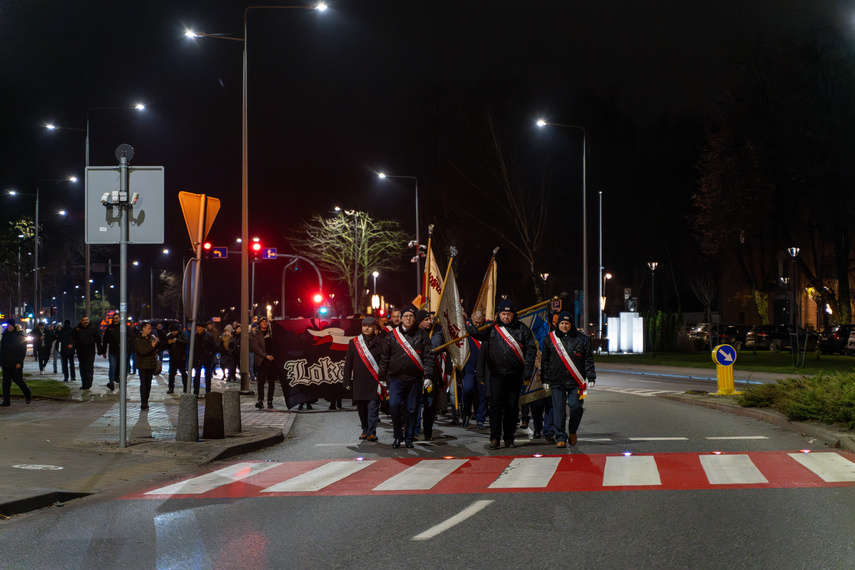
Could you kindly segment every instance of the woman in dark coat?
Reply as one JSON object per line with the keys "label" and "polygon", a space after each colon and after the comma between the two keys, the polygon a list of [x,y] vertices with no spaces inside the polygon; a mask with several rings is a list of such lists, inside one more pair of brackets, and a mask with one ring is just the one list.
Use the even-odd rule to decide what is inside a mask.
{"label": "woman in dark coat", "polygon": [[350,340],[345,361],[344,376],[344,388],[351,391],[352,399],[356,405],[362,428],[361,440],[377,441],[376,430],[379,420],[380,395],[382,390],[379,380],[379,363],[384,344],[381,338],[375,334],[375,319],[370,316],[362,320],[362,334]]}
{"label": "woman in dark coat", "polygon": [[136,364],[140,380],[141,410],[147,410],[153,376],[158,364],[158,349],[159,339],[156,335],[152,334],[152,325],[148,322],[144,322],[141,326],[141,334],[134,339],[134,345],[136,356]]}

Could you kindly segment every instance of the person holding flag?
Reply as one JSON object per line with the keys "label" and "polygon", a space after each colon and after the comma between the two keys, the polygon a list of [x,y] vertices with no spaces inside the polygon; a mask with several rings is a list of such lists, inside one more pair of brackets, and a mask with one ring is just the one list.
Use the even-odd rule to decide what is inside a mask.
{"label": "person holding flag", "polygon": [[490,430],[490,449],[499,449],[502,437],[506,448],[515,448],[514,437],[519,409],[519,398],[523,383],[532,377],[537,353],[537,347],[532,330],[518,319],[512,302],[508,299],[503,299],[497,308],[498,318],[492,327],[479,332],[471,323],[467,331],[473,339],[483,342],[479,356],[477,379],[481,383],[486,376],[485,369],[489,370],[490,403],[489,408]]}
{"label": "person holding flag", "polygon": [[[565,310],[558,314],[558,330],[550,333],[543,343],[541,372],[543,385],[551,388],[553,406],[556,447],[565,448],[568,441],[571,446],[577,444],[577,432],[584,411],[583,400],[587,394],[587,387],[595,384],[596,376],[591,343],[587,336],[576,329],[571,314]],[[569,428],[567,415],[569,407]]]}
{"label": "person holding flag", "polygon": [[379,363],[384,344],[380,336],[376,334],[375,320],[372,316],[362,319],[362,334],[351,339],[348,345],[343,378],[345,389],[350,391],[354,403],[357,407],[362,429],[359,440],[377,441],[376,429],[379,422],[379,411],[381,399],[385,397],[386,390],[381,383],[379,374],[380,370]]}
{"label": "person holding flag", "polygon": [[431,386],[436,375],[431,342],[428,334],[416,324],[416,313],[414,307],[407,307],[402,310],[402,323],[386,335],[382,354],[380,358],[379,377],[380,381],[388,381],[390,413],[392,417],[394,437],[393,448],[399,448],[403,440],[407,448],[414,448],[413,440],[417,424],[416,410],[419,403],[419,393]]}

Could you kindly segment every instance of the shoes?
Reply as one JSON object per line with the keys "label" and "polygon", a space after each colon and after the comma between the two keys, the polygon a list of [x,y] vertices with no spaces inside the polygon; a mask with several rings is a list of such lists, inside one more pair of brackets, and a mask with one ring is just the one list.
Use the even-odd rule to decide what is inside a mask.
{"label": "shoes", "polygon": [[274,409],[274,407],[272,402],[268,402],[267,405],[267,409]]}
{"label": "shoes", "polygon": [[558,441],[555,446],[557,448],[565,448],[566,446],[566,442],[562,441]]}
{"label": "shoes", "polygon": [[368,436],[367,434],[363,432],[359,437],[360,440],[365,440],[369,437]]}
{"label": "shoes", "polygon": [[483,423],[477,423],[477,429],[485,429],[486,427],[487,426]]}
{"label": "shoes", "polygon": [[335,410],[336,408],[336,406],[334,402],[332,403],[331,403],[328,409],[331,410]]}
{"label": "shoes", "polygon": [[174,394],[174,390],[171,389],[166,392],[168,394]]}
{"label": "shoes", "polygon": [[40,375],[44,375],[44,370],[40,370]]}
{"label": "shoes", "polygon": [[1,404],[0,402],[0,406],[4,407],[8,407],[10,406],[10,402],[2,402]]}
{"label": "shoes", "polygon": [[378,441],[378,437],[377,436],[372,434],[373,435],[368,435],[366,438],[367,441],[371,441],[372,442]]}
{"label": "shoes", "polygon": [[25,397],[25,402],[26,404],[30,404],[32,400],[32,392]]}
{"label": "shoes", "polygon": [[311,404],[306,404],[306,410],[313,410],[313,408]]}
{"label": "shoes", "polygon": [[489,449],[498,449],[500,448],[500,444],[498,439],[490,439]]}
{"label": "shoes", "polygon": [[546,442],[549,443],[555,443],[556,441],[555,437],[552,435],[548,435],[550,436],[546,436]]}
{"label": "shoes", "polygon": [[577,441],[577,434],[569,434],[569,444],[572,445],[576,445]]}
{"label": "shoes", "polygon": [[523,429],[527,429],[529,425],[529,421],[525,420],[524,419],[521,423],[520,428]]}
{"label": "shoes", "polygon": [[462,426],[463,428],[467,428],[470,422],[470,418],[468,417],[464,417],[462,420]]}
{"label": "shoes", "polygon": [[115,385],[113,384],[107,384],[106,386],[110,391],[114,391],[115,389]]}
{"label": "shoes", "polygon": [[259,409],[263,409],[263,402],[260,400],[256,402],[255,407]]}
{"label": "shoes", "polygon": [[149,408],[150,407],[146,404],[142,404],[140,407],[141,410],[148,410]]}
{"label": "shoes", "polygon": [[432,435],[426,435],[423,437],[423,441],[432,441],[433,439]]}
{"label": "shoes", "polygon": [[533,439],[540,439],[542,436],[541,432],[539,431],[535,431],[533,435]]}
{"label": "shoes", "polygon": [[414,444],[412,440],[405,440],[405,446],[408,448],[414,448]]}
{"label": "shoes", "polygon": [[[398,448],[400,447],[400,440],[396,438],[393,442],[392,447],[397,449]],[[4,404],[7,405],[9,404]]]}
{"label": "shoes", "polygon": [[516,446],[514,442],[514,440],[505,440],[505,448],[516,448]]}

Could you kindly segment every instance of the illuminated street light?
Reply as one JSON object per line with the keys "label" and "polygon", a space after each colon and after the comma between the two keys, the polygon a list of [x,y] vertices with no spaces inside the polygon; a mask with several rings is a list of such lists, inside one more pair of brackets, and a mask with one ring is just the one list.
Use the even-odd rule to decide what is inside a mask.
{"label": "illuminated street light", "polygon": [[416,250],[416,285],[417,283],[416,295],[420,295],[422,291],[422,277],[420,265],[420,242],[419,219],[418,179],[414,176],[396,175],[388,175],[382,171],[377,173],[379,179],[393,178],[404,179],[412,179],[415,184],[415,222],[416,238],[415,242]]}

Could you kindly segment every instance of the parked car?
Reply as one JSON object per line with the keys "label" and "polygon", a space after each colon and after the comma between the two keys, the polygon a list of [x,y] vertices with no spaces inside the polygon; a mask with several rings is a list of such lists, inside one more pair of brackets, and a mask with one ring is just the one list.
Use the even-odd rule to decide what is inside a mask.
{"label": "parked car", "polygon": [[708,346],[709,340],[710,323],[699,323],[690,328],[688,334],[690,339],[695,347],[700,350]]}
{"label": "parked car", "polygon": [[853,330],[850,334],[847,344],[847,354],[855,354],[855,330]]}
{"label": "parked car", "polygon": [[732,346],[737,350],[741,350],[745,347],[746,341],[746,336],[748,332],[753,327],[750,325],[725,325],[716,333],[714,345],[724,344],[728,344]]}
{"label": "parked car", "polygon": [[844,354],[849,354],[853,352],[848,348],[849,340],[852,332],[855,331],[855,325],[851,324],[832,325],[822,331],[819,336],[819,349],[822,354],[833,354],[837,353]]}
{"label": "parked car", "polygon": [[[746,333],[745,348],[750,349],[762,349],[771,350],[776,352],[784,350],[791,350],[792,334],[793,326],[783,325],[757,325]],[[815,350],[818,336],[815,332],[809,332],[799,327],[798,332],[798,336],[799,350],[803,347],[806,341],[808,351]]]}

